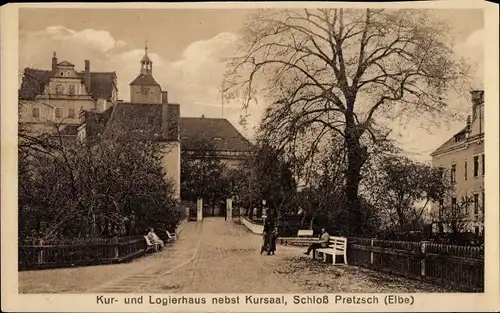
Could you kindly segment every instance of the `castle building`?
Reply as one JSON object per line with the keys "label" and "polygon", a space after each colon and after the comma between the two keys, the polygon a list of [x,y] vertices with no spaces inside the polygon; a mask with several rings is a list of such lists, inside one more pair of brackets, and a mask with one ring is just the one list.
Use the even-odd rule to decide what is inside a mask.
{"label": "castle building", "polygon": [[[484,230],[484,219],[485,197],[484,190],[485,168],[484,139],[484,91],[480,90],[471,91],[472,113],[472,117],[468,116],[466,126],[443,144],[431,154],[432,158],[432,162],[434,166],[446,169],[450,176],[449,178],[455,188],[455,192],[451,199],[444,199],[449,205],[444,207],[453,208],[461,207],[465,212],[459,215],[467,219],[468,230],[477,234],[482,234]],[[443,209],[442,205],[434,205],[433,210],[434,216],[441,216],[439,210]],[[463,201],[466,197],[470,199],[469,205],[460,206],[460,201]],[[433,224],[435,232],[439,227],[437,219]]]}
{"label": "castle building", "polygon": [[74,133],[80,122],[79,114],[80,110],[92,110],[99,109],[103,110],[115,104],[118,98],[117,77],[115,72],[90,72],[90,60],[85,60],[85,66],[84,71],[76,71],[74,65],[66,61],[58,63],[55,51],[52,58],[52,65],[51,70],[25,68],[19,92],[19,113],[20,122],[30,125],[34,131],[39,132],[54,130],[56,124],[64,134]]}
{"label": "castle building", "polygon": [[174,183],[176,197],[180,198],[180,164],[181,150],[186,153],[195,152],[199,147],[195,144],[201,140],[209,142],[217,154],[218,158],[230,168],[235,168],[244,160],[250,156],[252,145],[228,120],[221,118],[191,117],[180,117],[180,105],[168,102],[168,94],[153,77],[153,64],[146,47],[144,56],[140,61],[139,75],[130,84],[130,102],[118,101],[117,78],[115,72],[90,72],[90,62],[85,60],[85,71],[77,72],[72,64],[65,61],[58,64],[54,53],[52,61],[52,71],[26,68],[19,93],[20,107],[20,121],[34,126],[40,131],[45,131],[55,123],[59,124],[60,133],[66,137],[82,140],[92,137],[107,137],[119,132],[129,132],[138,131],[152,134],[159,142],[163,156],[163,166],[168,176]]}

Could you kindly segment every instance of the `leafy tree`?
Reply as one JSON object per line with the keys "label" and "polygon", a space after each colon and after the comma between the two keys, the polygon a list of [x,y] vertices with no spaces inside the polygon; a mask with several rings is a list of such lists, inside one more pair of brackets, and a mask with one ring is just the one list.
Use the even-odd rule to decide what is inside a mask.
{"label": "leafy tree", "polygon": [[428,210],[430,205],[437,202],[451,192],[453,188],[448,178],[443,178],[442,170],[423,163],[417,162],[405,156],[399,155],[386,155],[378,158],[377,171],[374,177],[369,178],[373,183],[371,190],[374,204],[379,207],[385,221],[386,228],[398,231],[407,231],[414,230],[419,225],[423,225],[423,218]]}
{"label": "leafy tree", "polygon": [[463,63],[455,58],[446,26],[434,19],[424,10],[333,9],[303,10],[263,10],[251,18],[246,26],[246,32],[241,41],[240,53],[230,60],[227,82],[227,90],[244,89],[244,109],[248,108],[258,94],[266,98],[266,102],[271,104],[266,110],[262,127],[268,140],[279,147],[291,147],[305,138],[313,139],[315,143],[310,149],[324,146],[323,137],[335,133],[343,137],[347,156],[346,182],[345,187],[346,205],[349,209],[348,219],[349,233],[356,234],[360,232],[361,204],[359,194],[362,168],[368,157],[370,144],[387,138],[388,132],[382,126],[380,118],[392,114],[399,117],[426,116],[432,119],[446,111],[446,101],[442,96],[449,87],[457,86],[464,73]]}
{"label": "leafy tree", "polygon": [[109,139],[98,138],[82,143],[74,141],[65,141],[57,129],[53,132],[45,134],[43,143],[50,143],[50,148],[44,147],[44,153],[39,152],[41,148],[19,144],[20,155],[28,153],[30,157],[20,159],[20,168],[31,169],[19,173],[19,236],[21,240],[32,237],[48,240],[60,238],[84,238],[141,233],[149,226],[162,226],[176,224],[180,220],[181,214],[173,197],[173,185],[166,177],[162,167],[158,144],[151,134],[132,132],[117,132],[113,138]]}

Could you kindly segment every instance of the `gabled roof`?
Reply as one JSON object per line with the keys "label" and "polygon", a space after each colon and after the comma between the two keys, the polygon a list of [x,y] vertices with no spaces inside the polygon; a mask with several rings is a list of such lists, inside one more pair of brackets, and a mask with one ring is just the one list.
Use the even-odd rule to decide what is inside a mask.
{"label": "gabled roof", "polygon": [[140,74],[129,84],[132,85],[143,85],[156,86],[160,86],[153,77],[152,75],[148,75]]}
{"label": "gabled roof", "polygon": [[[163,104],[136,103],[120,102],[115,105],[103,113],[97,113],[87,112],[86,119],[87,135],[92,136],[101,134],[106,137],[111,136],[119,131],[129,132],[134,131],[146,132],[157,135],[159,140],[177,140],[180,136],[181,150],[196,150],[199,140],[206,140],[212,144],[217,151],[242,152],[249,152],[252,148],[251,144],[227,119],[211,118],[201,118],[187,117],[179,118],[179,104],[169,104],[165,112]],[[166,114],[166,123],[162,124],[164,114]]]}
{"label": "gabled roof", "polygon": [[[52,71],[36,69],[25,68],[19,92],[19,98],[25,100],[33,100],[39,95],[43,93],[45,86],[53,75]],[[110,100],[114,86],[114,82],[116,78],[116,72],[91,72],[91,88],[92,98],[95,100],[101,98]],[[78,76],[83,80],[85,73],[79,71]]]}
{"label": "gabled roof", "polygon": [[121,132],[127,133],[133,131],[145,132],[154,135],[160,140],[170,141],[173,140],[178,140],[178,131],[179,105],[174,104],[170,104],[166,110],[164,108],[162,104],[137,103],[119,102],[109,109],[102,113],[87,113],[86,126],[88,135],[93,136],[101,134],[105,137],[111,137]]}
{"label": "gabled roof", "polygon": [[468,128],[467,126],[455,134],[449,139],[434,151],[431,154],[431,156],[433,156],[441,153],[446,151],[456,145],[459,145],[465,142],[465,141],[456,142],[455,138],[459,135],[464,134],[467,132]]}
{"label": "gabled roof", "polygon": [[85,125],[86,135],[90,137],[98,136],[103,133],[106,127],[107,123],[111,116],[114,109],[114,105],[107,110],[101,113],[94,112],[90,111],[82,111],[85,118]]}
{"label": "gabled roof", "polygon": [[66,61],[64,61],[59,63],[56,65],[61,66],[70,66],[74,67],[75,65],[70,63]]}
{"label": "gabled roof", "polygon": [[[91,86],[91,90],[92,98],[95,100],[100,99],[98,98],[109,100],[107,99],[111,99],[116,77],[116,72],[91,72],[90,75]],[[79,72],[78,75],[83,79],[86,72]]]}
{"label": "gabled roof", "polygon": [[37,96],[43,93],[45,85],[47,84],[49,80],[52,75],[51,71],[35,69],[27,68],[24,71],[21,85],[19,91],[19,99],[30,100],[35,99]]}
{"label": "gabled roof", "polygon": [[190,150],[196,150],[196,142],[199,140],[205,140],[211,143],[217,151],[246,152],[251,151],[252,145],[228,120],[222,118],[188,117],[182,117],[180,120],[181,149]]}

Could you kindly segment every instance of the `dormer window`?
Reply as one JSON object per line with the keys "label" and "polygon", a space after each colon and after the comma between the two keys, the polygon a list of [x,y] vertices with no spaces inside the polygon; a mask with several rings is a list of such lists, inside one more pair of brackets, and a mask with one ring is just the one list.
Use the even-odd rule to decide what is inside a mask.
{"label": "dormer window", "polygon": [[465,137],[465,133],[462,133],[455,135],[455,142],[459,142],[465,140],[466,136]]}

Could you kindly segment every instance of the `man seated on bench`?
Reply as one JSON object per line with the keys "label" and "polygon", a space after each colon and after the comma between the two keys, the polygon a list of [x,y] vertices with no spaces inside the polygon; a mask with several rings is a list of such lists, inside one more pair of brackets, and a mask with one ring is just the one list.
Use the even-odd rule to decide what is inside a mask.
{"label": "man seated on bench", "polygon": [[330,237],[331,236],[327,233],[325,228],[322,228],[321,230],[321,234],[320,241],[318,242],[313,243],[308,247],[307,252],[304,252],[304,254],[309,255],[312,249],[313,253],[313,259],[315,259],[316,249],[323,248],[328,248]]}
{"label": "man seated on bench", "polygon": [[147,236],[151,242],[152,244],[157,245],[159,246],[159,250],[162,250],[164,247],[164,242],[158,237],[156,233],[155,233],[153,228],[150,228],[150,231],[149,231]]}

